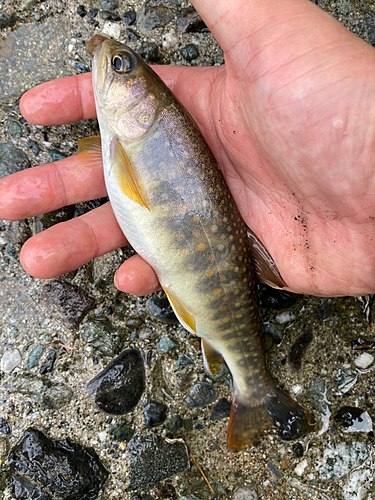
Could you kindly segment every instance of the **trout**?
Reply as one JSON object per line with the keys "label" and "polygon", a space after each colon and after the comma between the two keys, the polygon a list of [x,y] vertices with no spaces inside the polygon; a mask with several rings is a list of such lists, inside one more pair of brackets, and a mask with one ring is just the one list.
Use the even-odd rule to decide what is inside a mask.
{"label": "trout", "polygon": [[[233,377],[233,401],[227,437],[230,450],[239,450],[251,445],[259,439],[264,431],[276,424],[283,439],[293,439],[303,435],[315,426],[314,418],[275,384],[266,366],[261,322],[259,316],[247,228],[241,217],[216,161],[192,118],[157,75],[137,54],[124,44],[97,35],[88,44],[93,57],[92,78],[101,137],[101,148],[106,186],[113,210],[121,228],[132,247],[153,267],[178,319],[188,331],[201,337],[206,367],[212,374],[224,359]],[[80,145],[80,149],[95,149],[98,141],[89,138]]]}

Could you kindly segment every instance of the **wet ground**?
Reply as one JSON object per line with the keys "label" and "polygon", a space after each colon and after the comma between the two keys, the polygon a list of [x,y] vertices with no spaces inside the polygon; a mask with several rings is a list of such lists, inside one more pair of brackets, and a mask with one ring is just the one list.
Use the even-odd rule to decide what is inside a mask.
{"label": "wet ground", "polygon": [[[0,416],[11,425],[11,435],[0,432],[0,462],[5,461],[7,446],[13,447],[29,426],[42,430],[54,439],[68,439],[93,448],[111,474],[99,499],[197,498],[203,500],[213,497],[211,486],[217,498],[252,499],[317,499],[374,500],[373,462],[375,446],[371,423],[375,413],[373,344],[366,342],[363,350],[353,350],[351,340],[356,339],[375,339],[374,326],[368,322],[362,304],[354,298],[330,299],[299,297],[284,304],[270,302],[267,294],[262,303],[262,317],[270,334],[267,358],[275,379],[319,419],[320,430],[296,442],[283,442],[272,431],[258,446],[237,454],[229,453],[226,443],[227,419],[211,420],[212,410],[221,398],[230,398],[230,382],[227,375],[217,382],[209,378],[203,368],[199,342],[178,325],[171,325],[157,319],[148,299],[120,294],[112,284],[115,270],[129,253],[125,248],[103,257],[64,277],[66,281],[80,287],[95,303],[88,300],[86,310],[77,316],[75,305],[69,310],[52,297],[46,283],[28,276],[18,264],[20,244],[32,233],[91,208],[90,204],[81,204],[15,226],[0,220]],[[13,14],[17,17],[0,17],[1,34],[6,41],[0,41],[0,142],[12,145],[1,145],[0,168],[4,175],[20,169],[51,161],[75,152],[77,139],[93,134],[97,129],[95,121],[56,127],[37,127],[24,122],[19,113],[17,103],[22,92],[40,82],[64,75],[87,71],[90,63],[83,44],[97,31],[124,39],[155,63],[211,65],[223,63],[222,52],[210,34],[204,31],[183,32],[182,10],[189,3],[164,1],[166,8],[158,27],[141,17],[144,1],[119,2],[119,8],[102,15],[100,3],[81,4],[71,1],[0,1],[0,14]],[[98,410],[84,388],[121,350],[129,347],[139,349],[145,361],[146,388],[137,407],[124,417],[113,417]],[[359,36],[375,44],[375,11],[370,2],[341,1],[319,1],[320,5]],[[163,444],[167,438],[182,439],[190,452],[190,466],[176,475]],[[130,437],[141,442],[144,435],[154,435],[154,467],[131,463]],[[199,408],[187,406],[185,401],[191,387],[206,382],[218,391],[215,401]],[[151,400],[166,404],[166,422],[154,428],[146,428],[144,411]],[[172,476],[155,486],[144,496],[128,489],[142,477],[150,485],[157,476],[156,471],[163,463]],[[136,21],[128,26],[121,17],[127,11],[136,11]],[[120,421],[129,432],[120,436],[113,432]],[[192,364],[177,363],[182,355],[188,356]],[[13,498],[7,487],[2,494],[4,500]],[[54,365],[50,372],[40,372],[49,363]],[[240,489],[241,485],[253,485],[255,489]]]}

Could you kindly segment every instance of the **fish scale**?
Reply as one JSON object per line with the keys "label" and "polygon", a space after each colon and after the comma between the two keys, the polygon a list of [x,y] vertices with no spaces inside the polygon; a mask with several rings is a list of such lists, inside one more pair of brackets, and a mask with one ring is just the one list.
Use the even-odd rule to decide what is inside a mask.
{"label": "fish scale", "polygon": [[259,317],[247,230],[213,155],[190,116],[150,67],[126,45],[98,36],[87,44],[93,55],[93,84],[101,136],[104,171],[108,195],[120,226],[133,248],[152,266],[180,321],[189,331],[201,336],[208,370],[225,361],[233,377],[233,402],[228,432],[228,446],[236,450],[249,446],[275,422],[285,440],[300,437],[315,425],[313,418],[274,383],[265,363],[261,322]]}

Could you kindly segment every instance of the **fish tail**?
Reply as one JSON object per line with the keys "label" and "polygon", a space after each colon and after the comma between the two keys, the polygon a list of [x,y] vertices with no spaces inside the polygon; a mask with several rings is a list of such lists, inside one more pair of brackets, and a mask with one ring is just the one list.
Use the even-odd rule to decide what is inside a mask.
{"label": "fish tail", "polygon": [[243,397],[239,394],[235,394],[234,400],[232,406],[228,430],[227,439],[228,447],[234,452],[253,445],[261,438],[263,433],[274,425],[277,429],[280,436],[283,440],[291,440],[299,438],[312,430],[316,424],[315,418],[281,389],[272,383],[262,401],[253,401]]}

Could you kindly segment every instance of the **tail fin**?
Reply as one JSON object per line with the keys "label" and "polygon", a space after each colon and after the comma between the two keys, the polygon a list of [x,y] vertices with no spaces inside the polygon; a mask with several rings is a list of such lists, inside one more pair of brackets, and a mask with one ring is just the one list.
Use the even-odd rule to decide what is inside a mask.
{"label": "tail fin", "polygon": [[314,429],[316,422],[312,415],[310,414],[302,407],[282,390],[275,385],[271,389],[266,395],[263,401],[254,403],[239,395],[235,395],[232,407],[228,429],[227,441],[229,448],[234,452],[252,445],[261,438],[263,432],[271,428],[273,424],[277,429],[282,440],[290,440],[297,439]]}

